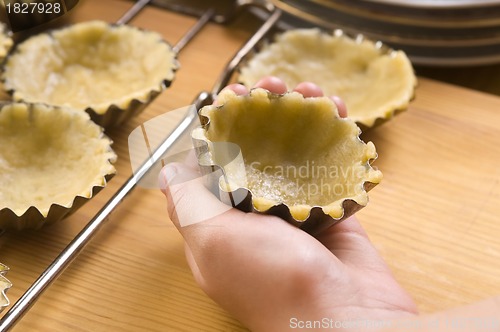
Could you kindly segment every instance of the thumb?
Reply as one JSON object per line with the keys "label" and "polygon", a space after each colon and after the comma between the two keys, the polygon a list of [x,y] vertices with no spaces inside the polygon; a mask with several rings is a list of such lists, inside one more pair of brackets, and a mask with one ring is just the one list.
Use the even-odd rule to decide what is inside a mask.
{"label": "thumb", "polygon": [[233,208],[223,203],[208,190],[203,184],[204,178],[198,169],[193,168],[181,163],[172,163],[165,166],[161,171],[159,180],[161,189],[167,198],[169,216],[181,233],[183,233],[183,227],[207,221]]}

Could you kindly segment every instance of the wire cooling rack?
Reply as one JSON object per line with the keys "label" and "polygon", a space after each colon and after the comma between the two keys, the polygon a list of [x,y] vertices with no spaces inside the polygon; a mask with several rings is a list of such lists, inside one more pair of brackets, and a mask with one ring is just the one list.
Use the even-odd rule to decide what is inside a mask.
{"label": "wire cooling rack", "polygon": [[9,331],[23,317],[36,302],[47,288],[57,279],[106,223],[110,214],[133,190],[142,178],[146,176],[155,164],[161,161],[162,157],[171,149],[174,144],[198,118],[197,112],[203,106],[212,103],[214,97],[230,80],[238,66],[244,59],[278,22],[282,12],[269,1],[261,0],[248,0],[226,1],[224,10],[225,14],[218,14],[221,8],[186,7],[185,2],[162,0],[139,0],[115,23],[120,24],[128,24],[148,4],[179,13],[198,17],[197,22],[185,34],[173,48],[178,54],[209,21],[224,24],[236,17],[243,11],[251,9],[256,9],[263,13],[265,18],[261,26],[237,52],[228,63],[211,90],[200,92],[193,102],[194,107],[189,108],[183,118],[176,127],[158,147],[155,151],[151,151],[149,158],[124,182],[120,188],[101,209],[60,253],[38,278],[0,319],[0,331]]}

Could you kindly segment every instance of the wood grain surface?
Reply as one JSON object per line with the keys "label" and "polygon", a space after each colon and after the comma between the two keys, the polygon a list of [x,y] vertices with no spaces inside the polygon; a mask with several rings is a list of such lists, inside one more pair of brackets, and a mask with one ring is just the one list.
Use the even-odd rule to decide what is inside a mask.
{"label": "wood grain surface", "polygon": [[[375,143],[380,157],[374,164],[384,173],[383,183],[370,192],[370,204],[357,215],[397,278],[415,299],[421,312],[432,312],[475,301],[500,293],[500,203],[500,170],[498,163],[500,152],[500,98],[495,96],[426,79],[420,78],[415,100],[408,111],[362,137]],[[46,292],[14,329],[20,331],[245,331],[241,325],[206,296],[195,283],[185,261],[182,240],[166,215],[166,203],[159,190],[138,188],[113,213],[108,223],[74,262]],[[131,174],[127,139],[132,130],[147,120],[191,103],[199,91],[209,89],[228,60],[252,32],[258,22],[245,15],[226,26],[211,24],[179,55],[181,67],[171,88],[166,91],[142,114],[121,127],[109,132],[119,157],[117,164],[118,174],[101,193],[68,219],[36,231],[8,232],[0,237],[0,261],[11,268],[8,277],[14,285],[8,294],[12,302],[16,301],[45,268],[96,213]],[[194,22],[193,18],[148,7],[132,24],[162,33],[166,39],[174,44]],[[75,21],[94,19],[115,20],[129,7],[130,2],[113,0],[82,0],[71,18]]]}

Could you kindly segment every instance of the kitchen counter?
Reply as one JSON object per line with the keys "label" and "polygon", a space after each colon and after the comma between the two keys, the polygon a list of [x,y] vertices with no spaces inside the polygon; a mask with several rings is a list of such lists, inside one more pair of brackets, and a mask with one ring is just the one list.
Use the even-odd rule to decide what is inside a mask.
{"label": "kitchen counter", "polygon": [[[362,139],[374,141],[380,156],[375,164],[385,174],[382,183],[370,192],[370,204],[358,213],[358,217],[399,281],[415,299],[421,312],[433,312],[476,301],[500,293],[500,203],[500,170],[498,166],[500,151],[500,97],[426,78],[420,77],[415,99],[408,112],[402,113],[389,122],[363,135]],[[168,218],[165,199],[159,190],[138,187],[114,212],[106,225],[71,265],[43,295],[13,330],[22,331],[245,331],[244,327],[205,295],[197,286],[185,261],[182,239]],[[118,173],[104,190],[69,218],[41,229],[20,232],[10,231],[0,236],[0,261],[12,269],[7,276],[14,285],[7,294],[13,304],[125,181],[131,174],[127,139],[132,130],[153,117],[189,104],[200,91],[210,89],[227,62],[260,23],[247,14],[226,25],[209,24],[179,55],[181,66],[171,87],[160,95],[143,113],[120,127],[106,133],[114,140],[114,148],[120,158],[116,164]],[[155,8],[147,8],[131,23],[136,26],[157,31],[173,44],[194,24],[196,19]],[[70,18],[75,22],[92,19],[116,20],[130,7],[130,1],[112,1],[82,0]],[[483,75],[484,85],[495,84],[495,75]]]}

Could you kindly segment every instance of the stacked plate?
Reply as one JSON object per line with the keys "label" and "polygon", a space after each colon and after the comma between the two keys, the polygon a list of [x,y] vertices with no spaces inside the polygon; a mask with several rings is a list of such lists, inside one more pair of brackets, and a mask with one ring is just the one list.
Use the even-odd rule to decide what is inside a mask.
{"label": "stacked plate", "polygon": [[339,28],[350,34],[361,34],[373,40],[379,40],[396,49],[403,49],[415,64],[442,66],[458,66],[500,63],[500,0],[271,0],[275,5],[286,12],[285,22],[293,26],[305,26],[306,22],[332,29]]}

